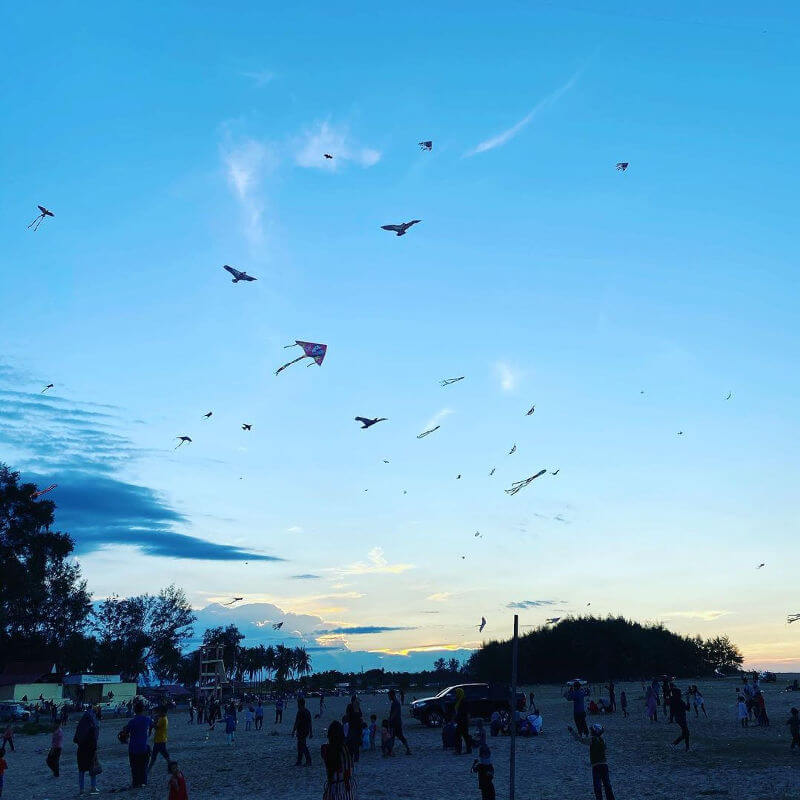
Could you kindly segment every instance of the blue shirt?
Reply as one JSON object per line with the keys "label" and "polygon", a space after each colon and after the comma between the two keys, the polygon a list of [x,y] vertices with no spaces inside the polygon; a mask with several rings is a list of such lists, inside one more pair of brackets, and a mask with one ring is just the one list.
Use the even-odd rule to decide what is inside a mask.
{"label": "blue shirt", "polygon": [[127,723],[126,728],[129,733],[129,753],[135,755],[147,752],[148,746],[147,742],[149,730],[153,724],[153,720],[150,717],[142,715],[136,715]]}
{"label": "blue shirt", "polygon": [[577,689],[571,688],[567,695],[567,699],[573,701],[573,712],[576,714],[585,713],[585,698],[588,694],[588,690],[583,688]]}

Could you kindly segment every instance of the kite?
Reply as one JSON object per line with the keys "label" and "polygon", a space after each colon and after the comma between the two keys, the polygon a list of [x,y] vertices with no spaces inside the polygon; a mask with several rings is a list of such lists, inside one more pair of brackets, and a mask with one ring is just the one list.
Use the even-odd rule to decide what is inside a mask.
{"label": "kite", "polygon": [[395,232],[398,237],[405,235],[409,228],[414,225],[422,221],[416,219],[399,224],[390,224],[381,226],[382,229],[388,231]]}
{"label": "kite", "polygon": [[765,567],[765,563],[761,563],[756,569],[760,569],[764,567]]}
{"label": "kite", "polygon": [[547,470],[543,469],[534,475],[527,478],[512,483],[512,487],[510,489],[506,489],[505,492],[510,495],[514,495],[522,489],[526,487],[537,478],[545,474]]}
{"label": "kite", "polygon": [[333,155],[328,153],[325,153],[324,156],[325,159],[333,159]]}
{"label": "kite", "polygon": [[554,476],[558,475],[560,471],[560,468],[553,471],[552,470],[550,474]]}
{"label": "kite", "polygon": [[418,435],[417,436],[418,440],[425,437],[439,429],[442,426],[438,425],[437,425],[434,427],[424,431]]}
{"label": "kite", "polygon": [[629,165],[629,162],[618,162],[616,165],[616,169],[619,171],[626,171]]}
{"label": "kite", "polygon": [[432,151],[433,142],[429,140],[427,141],[422,141],[418,143],[421,150]]}
{"label": "kite", "polygon": [[684,435],[684,433],[682,430],[677,432],[677,435],[682,436],[680,435]]}
{"label": "kite", "polygon": [[241,425],[243,431],[251,431],[252,429],[252,424],[244,423]]}
{"label": "kite", "polygon": [[458,474],[456,479],[459,480],[461,479],[461,474]]}
{"label": "kite", "polygon": [[204,420],[205,419],[210,419],[213,414],[213,411],[210,411],[203,415]]}
{"label": "kite", "polygon": [[460,377],[444,379],[440,380],[440,386],[444,387],[459,381],[463,380],[466,376],[460,376]]}
{"label": "kite", "polygon": [[799,620],[800,620],[800,614],[790,614],[787,618],[787,624],[791,624]]}
{"label": "kite", "polygon": [[495,472],[496,468],[492,468],[492,469],[489,474],[489,476],[493,476]]}
{"label": "kite", "polygon": [[281,366],[274,374],[277,375],[289,366],[305,358],[311,358],[316,364],[321,366],[326,355],[327,345],[296,340],[294,344],[285,346],[284,349],[296,346],[300,346],[304,351],[303,355]]}
{"label": "kite", "polygon": [[555,624],[560,621],[561,617],[551,617],[553,618],[548,618],[545,620],[546,624]]}
{"label": "kite", "polygon": [[383,462],[384,464],[388,464],[390,463],[389,460],[384,459]]}
{"label": "kite", "polygon": [[31,500],[37,499],[39,497],[57,488],[57,484],[51,484],[51,485],[41,490],[38,490],[32,493],[30,497]]}
{"label": "kite", "polygon": [[728,400],[730,400],[732,396],[732,392],[729,392],[725,399]]}
{"label": "kite", "polygon": [[512,448],[509,452],[508,455],[514,454],[515,453],[517,448],[516,444],[514,444]]}
{"label": "kite", "polygon": [[257,278],[248,275],[246,272],[238,270],[226,264],[222,267],[233,276],[232,282],[237,283],[241,281],[251,282],[257,280]]}
{"label": "kite", "polygon": [[43,220],[47,217],[54,217],[54,213],[50,211],[41,205],[37,205],[38,210],[39,208],[40,214],[26,227],[31,228],[35,231],[37,230]]}
{"label": "kite", "polygon": [[178,449],[181,446],[186,443],[192,443],[192,439],[188,436],[177,436],[179,437],[175,437],[179,440],[179,442],[174,449]]}
{"label": "kite", "polygon": [[231,601],[221,604],[225,606],[230,606],[243,599],[242,597],[234,597]]}
{"label": "kite", "polygon": [[486,626],[487,622],[485,618],[485,617],[482,616],[481,622],[479,628],[479,633],[481,633]]}
{"label": "kite", "polygon": [[45,393],[46,392],[50,389],[54,388],[54,384],[50,383],[42,389],[41,393]]}
{"label": "kite", "polygon": [[361,429],[366,429],[382,421],[386,421],[388,418],[367,418],[358,416],[354,418],[354,420],[361,423]]}
{"label": "kite", "polygon": [[535,411],[535,403],[526,413],[527,416],[533,415]]}
{"label": "kite", "polygon": [[480,532],[478,531],[476,531],[474,535],[475,538],[482,538],[482,536]]}
{"label": "kite", "polygon": [[280,623],[274,623],[272,626],[273,630],[277,630],[276,631],[281,629],[284,623],[282,622],[278,622]]}

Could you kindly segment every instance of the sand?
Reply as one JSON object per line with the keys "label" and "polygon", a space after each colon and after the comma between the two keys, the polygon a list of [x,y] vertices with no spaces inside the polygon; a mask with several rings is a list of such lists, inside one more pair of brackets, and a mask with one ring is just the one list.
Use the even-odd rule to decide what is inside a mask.
{"label": "sand", "polygon": [[[710,719],[689,717],[692,751],[672,750],[668,744],[678,733],[677,726],[647,721],[644,712],[641,684],[618,684],[618,693],[626,689],[631,717],[624,719],[618,714],[600,718],[605,726],[612,785],[618,798],[630,800],[674,800],[678,798],[728,797],[734,800],[793,800],[800,797],[800,752],[789,753],[790,740],[785,722],[791,705],[800,705],[800,693],[781,692],[786,676],[782,675],[779,683],[763,686],[772,727],[740,729],[735,721],[735,680],[697,682],[705,697]],[[294,766],[296,742],[289,736],[295,711],[293,702],[285,713],[283,725],[273,726],[268,711],[263,732],[245,731],[242,715],[234,746],[227,746],[222,726],[209,734],[207,726],[187,725],[185,711],[174,711],[170,718],[169,750],[185,771],[191,800],[232,800],[242,798],[271,798],[275,800],[320,800],[324,778],[318,751],[324,736],[324,723],[344,713],[346,698],[329,698],[323,721],[315,720],[314,738],[310,743],[314,763],[310,768]],[[455,800],[479,797],[475,776],[470,773],[472,757],[442,751],[440,731],[427,729],[408,717],[405,727],[414,754],[408,758],[399,745],[393,758],[383,759],[378,751],[364,753],[358,767],[359,797],[398,800]],[[593,798],[588,751],[568,737],[564,726],[571,721],[571,704],[561,699],[559,686],[539,686],[534,689],[545,722],[541,737],[517,740],[517,799],[522,800],[589,800]],[[66,732],[61,777],[55,780],[44,763],[50,736],[17,737],[17,752],[8,754],[4,800],[57,800],[77,795],[75,748],[71,741],[77,719],[75,714]],[[104,770],[98,781],[103,796],[130,783],[126,748],[115,739],[124,719],[102,720],[99,754]],[[498,799],[508,797],[509,738],[490,739],[495,767]],[[141,790],[124,790],[114,797],[167,798],[165,764],[161,759],[152,770],[149,787]],[[388,711],[386,695],[362,696],[362,710],[382,718]],[[311,699],[308,705],[315,714],[319,701]]]}

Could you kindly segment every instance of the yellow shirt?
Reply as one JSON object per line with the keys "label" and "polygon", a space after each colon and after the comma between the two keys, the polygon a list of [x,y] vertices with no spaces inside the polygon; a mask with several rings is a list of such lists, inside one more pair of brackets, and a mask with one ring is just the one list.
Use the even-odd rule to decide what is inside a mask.
{"label": "yellow shirt", "polygon": [[166,716],[161,716],[156,723],[155,729],[154,740],[155,743],[166,743],[167,741],[168,720]]}

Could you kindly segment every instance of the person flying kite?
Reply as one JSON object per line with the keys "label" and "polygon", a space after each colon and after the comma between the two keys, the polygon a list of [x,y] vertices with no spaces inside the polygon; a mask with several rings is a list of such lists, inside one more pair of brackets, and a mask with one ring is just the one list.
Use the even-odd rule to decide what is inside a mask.
{"label": "person flying kite", "polygon": [[398,237],[404,236],[409,228],[416,224],[421,222],[421,220],[416,219],[399,224],[390,224],[381,226],[382,229],[388,231],[395,232]]}
{"label": "person flying kite", "polygon": [[429,140],[427,141],[422,141],[418,143],[421,150],[428,151],[432,151],[433,142]]}
{"label": "person flying kite", "polygon": [[47,217],[54,217],[54,213],[50,211],[41,205],[37,205],[38,210],[39,208],[40,214],[26,227],[31,228],[35,231],[38,229],[42,221]]}
{"label": "person flying kite", "polygon": [[294,344],[285,346],[284,350],[295,346],[300,346],[303,350],[305,354],[293,360],[288,362],[280,367],[274,374],[277,375],[289,366],[305,358],[311,358],[316,364],[321,366],[325,357],[327,349],[327,345],[296,340]]}
{"label": "person flying kite", "polygon": [[238,270],[226,264],[222,267],[233,276],[232,282],[237,283],[241,281],[249,282],[256,281],[257,278],[248,275],[246,272]]}

